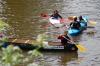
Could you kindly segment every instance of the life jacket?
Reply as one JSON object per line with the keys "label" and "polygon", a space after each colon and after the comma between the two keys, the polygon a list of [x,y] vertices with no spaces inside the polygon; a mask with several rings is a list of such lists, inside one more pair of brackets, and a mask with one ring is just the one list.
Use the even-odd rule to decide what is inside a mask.
{"label": "life jacket", "polygon": [[76,28],[79,29],[80,25],[79,26],[78,22],[73,22],[71,26],[72,28]]}
{"label": "life jacket", "polygon": [[55,14],[51,16],[55,19],[58,19],[59,15],[57,14]]}
{"label": "life jacket", "polygon": [[63,38],[62,37],[61,42],[63,45],[67,45],[69,41],[70,40],[68,36],[66,35],[67,36],[62,36]]}

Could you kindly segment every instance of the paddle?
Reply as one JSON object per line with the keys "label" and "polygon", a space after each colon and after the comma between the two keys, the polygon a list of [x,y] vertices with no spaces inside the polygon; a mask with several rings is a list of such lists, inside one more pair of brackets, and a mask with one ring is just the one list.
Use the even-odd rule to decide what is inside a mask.
{"label": "paddle", "polygon": [[68,22],[66,20],[62,18],[61,20],[60,18],[60,22]]}
{"label": "paddle", "polygon": [[82,46],[78,44],[76,44],[70,40],[68,39],[64,36],[63,37],[70,42],[74,43],[78,49],[82,50],[80,51],[85,51],[85,48]]}
{"label": "paddle", "polygon": [[86,16],[82,16],[83,19],[91,24],[97,24],[97,22],[93,21],[88,20],[90,21],[88,21]]}
{"label": "paddle", "polygon": [[[97,24],[97,22],[93,21],[88,21],[90,24]],[[70,20],[74,20],[75,19],[71,16],[68,16],[69,21]],[[85,19],[87,19],[86,16],[82,16],[82,17],[86,22],[87,20]]]}
{"label": "paddle", "polygon": [[71,16],[68,16],[69,21],[70,20],[74,20],[75,19]]}
{"label": "paddle", "polygon": [[[61,23],[62,22],[68,22],[66,20],[62,18],[63,19],[59,19]],[[42,17],[46,18],[49,17],[45,14],[41,14]]]}
{"label": "paddle", "polygon": [[45,14],[41,14],[42,17],[47,17],[47,15]]}
{"label": "paddle", "polygon": [[78,44],[75,44],[77,48],[81,50],[81,51],[85,51],[85,48],[82,46]]}
{"label": "paddle", "polygon": [[97,22],[93,21],[87,21],[91,24],[97,24]]}
{"label": "paddle", "polygon": [[[78,44],[75,44],[73,41],[72,44],[73,42],[76,46],[76,47],[82,51],[85,51],[85,49],[82,45]],[[69,39],[69,41],[70,41],[70,40]]]}

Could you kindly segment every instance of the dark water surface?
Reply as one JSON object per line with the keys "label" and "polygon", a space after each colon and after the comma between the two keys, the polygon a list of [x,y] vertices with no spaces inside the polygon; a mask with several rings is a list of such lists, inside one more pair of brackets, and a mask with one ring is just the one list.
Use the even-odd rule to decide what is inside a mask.
{"label": "dark water surface", "polygon": [[[87,49],[83,52],[79,50],[76,53],[72,52],[43,52],[44,56],[44,57],[37,60],[36,62],[40,61],[44,62],[44,66],[79,66],[100,66],[100,46],[99,42],[100,38],[100,21],[100,0],[0,0],[0,18],[4,21],[10,24],[11,28],[8,30],[6,34],[9,36],[11,36],[13,38],[20,38],[31,39],[35,39],[38,34],[45,32],[49,32],[50,37],[49,40],[52,41],[60,41],[56,39],[57,35],[60,34],[63,29],[59,29],[55,28],[51,25],[50,24],[48,18],[43,18],[39,15],[42,13],[44,13],[48,15],[52,14],[53,10],[57,9],[64,19],[65,18],[67,21],[67,17],[71,15],[72,16],[86,15],[90,21],[91,20],[98,22],[96,25],[88,23],[88,26],[92,26],[95,28],[86,28],[88,29],[84,31],[82,35],[71,37],[73,41],[77,42],[78,43],[86,48]],[[69,24],[69,21],[66,23]]]}

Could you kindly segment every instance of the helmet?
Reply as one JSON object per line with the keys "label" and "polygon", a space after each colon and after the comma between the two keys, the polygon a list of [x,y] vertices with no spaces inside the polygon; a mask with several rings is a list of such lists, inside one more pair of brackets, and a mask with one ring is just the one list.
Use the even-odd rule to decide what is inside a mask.
{"label": "helmet", "polygon": [[76,20],[77,22],[77,17],[76,16],[73,17],[75,22]]}

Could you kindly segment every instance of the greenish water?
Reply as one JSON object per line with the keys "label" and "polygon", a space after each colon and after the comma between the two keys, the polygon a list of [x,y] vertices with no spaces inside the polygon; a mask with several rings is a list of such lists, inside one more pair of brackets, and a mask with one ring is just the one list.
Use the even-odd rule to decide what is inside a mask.
{"label": "greenish water", "polygon": [[[99,24],[100,18],[100,1],[98,0],[63,0],[28,0],[0,0],[0,18],[4,21],[8,23],[12,27],[6,31],[5,34],[13,38],[20,38],[31,39],[35,39],[38,34],[45,32],[49,32],[50,38],[47,40],[52,41],[59,41],[56,37],[64,30],[60,29],[57,29],[50,25],[48,18],[43,18],[39,15],[42,13],[44,13],[48,15],[52,14],[53,10],[57,9],[62,17],[66,19],[67,21],[67,16],[74,16],[85,15],[87,16],[89,20],[97,21],[98,23],[95,25],[88,23],[89,26],[92,26],[96,28],[86,28],[88,29],[84,31],[82,35],[71,37],[73,41],[77,42],[78,43],[86,48],[87,49],[83,52],[79,50],[74,54],[75,53],[65,52],[44,52],[44,57],[38,59],[34,62],[41,61],[44,63],[44,66],[79,66],[99,66],[100,64],[100,50],[99,46],[100,46],[99,42],[100,38],[100,26],[99,28],[100,22]],[[68,21],[67,24],[71,23]],[[23,66],[25,66],[24,64]],[[64,58],[61,58],[62,57]]]}

